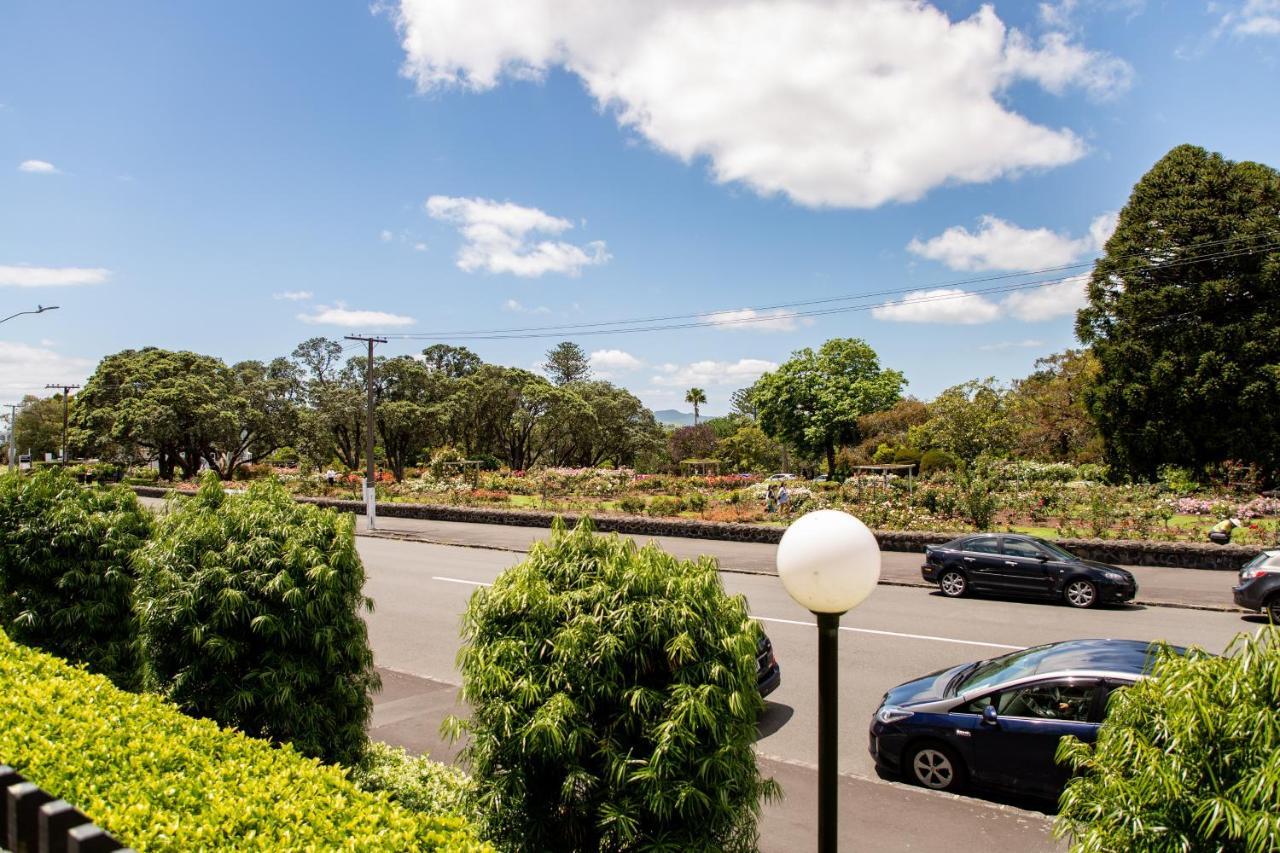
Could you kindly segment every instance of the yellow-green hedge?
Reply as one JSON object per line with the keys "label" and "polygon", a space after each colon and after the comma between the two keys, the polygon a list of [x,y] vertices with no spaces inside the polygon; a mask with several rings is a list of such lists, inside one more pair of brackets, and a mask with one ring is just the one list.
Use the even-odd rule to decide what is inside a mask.
{"label": "yellow-green hedge", "polygon": [[380,795],[364,792],[347,780],[345,771],[302,756],[287,745],[281,748],[185,715],[156,697],[119,691],[108,680],[16,643],[0,632],[0,763],[8,763],[48,792],[72,802],[106,830],[138,850],[484,850],[461,817],[432,817],[406,810]]}

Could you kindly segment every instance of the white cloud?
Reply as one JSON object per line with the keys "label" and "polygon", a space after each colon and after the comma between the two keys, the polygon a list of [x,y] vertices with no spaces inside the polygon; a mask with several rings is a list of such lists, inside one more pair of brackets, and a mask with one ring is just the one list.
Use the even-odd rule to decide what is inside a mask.
{"label": "white cloud", "polygon": [[592,369],[597,375],[603,378],[610,378],[620,372],[628,372],[638,370],[644,366],[644,362],[628,352],[615,349],[599,350],[590,353],[589,358]]}
{"label": "white cloud", "polygon": [[696,386],[732,385],[739,387],[749,384],[764,373],[776,370],[779,365],[775,362],[752,358],[742,358],[735,362],[705,360],[683,365],[669,363],[658,366],[659,373],[651,378],[651,382],[657,386],[691,387]]}
{"label": "white cloud", "polygon": [[102,268],[64,267],[41,267],[22,265],[0,266],[0,286],[33,287],[44,287],[98,284],[106,281],[111,274],[110,270]]}
{"label": "white cloud", "polygon": [[466,242],[458,252],[457,266],[466,272],[485,271],[495,273],[509,273],[524,277],[537,277],[547,273],[579,274],[583,267],[605,263],[611,258],[603,241],[594,241],[581,246],[565,242],[548,240],[532,241],[535,234],[558,234],[574,227],[569,220],[553,216],[539,209],[486,199],[449,197],[437,195],[429,198],[424,206],[431,217],[457,225]]}
{"label": "white cloud", "polygon": [[28,173],[47,174],[52,174],[59,173],[59,170],[52,164],[46,161],[32,159],[21,162],[18,167],[19,171]]}
{"label": "white cloud", "polygon": [[701,321],[711,323],[720,329],[771,332],[796,330],[798,324],[811,325],[813,321],[807,318],[797,318],[794,312],[781,309],[774,309],[766,311],[758,311],[754,309],[739,309],[712,313],[702,317]]}
{"label": "white cloud", "polygon": [[1011,293],[1003,301],[1003,307],[1010,314],[1018,319],[1029,322],[1036,322],[1073,314],[1085,305],[1087,299],[1086,287],[1089,275],[1076,275],[1049,285]]}
{"label": "white cloud", "polygon": [[300,290],[298,291],[287,291],[273,294],[273,300],[301,301],[306,301],[312,299],[314,295],[311,291]]}
{"label": "white cloud", "polygon": [[503,310],[514,313],[526,313],[543,315],[552,313],[547,306],[539,306],[532,308],[528,308],[518,301],[514,299],[507,299],[503,304]]}
{"label": "white cloud", "polygon": [[94,360],[63,355],[45,346],[38,347],[9,341],[0,341],[0,402],[19,402],[26,393],[42,397],[52,393],[43,387],[47,383],[56,381],[82,384],[96,366]]}
{"label": "white cloud", "polygon": [[391,242],[394,238],[394,234],[389,230],[384,229],[380,231],[379,236],[379,240],[384,243]]}
{"label": "white cloud", "polygon": [[1218,33],[1228,29],[1238,35],[1249,36],[1269,36],[1280,35],[1280,0],[1245,0],[1238,10],[1227,11],[1222,17]]}
{"label": "white cloud", "polygon": [[314,313],[297,315],[298,319],[304,323],[342,326],[350,328],[359,327],[367,328],[376,327],[396,327],[412,325],[417,321],[411,317],[378,311],[347,309],[343,302],[332,306],[317,305]]}
{"label": "white cloud", "polygon": [[1097,217],[1091,222],[1087,236],[1076,238],[1044,228],[1026,229],[991,215],[981,217],[978,229],[973,232],[962,226],[953,226],[937,236],[923,241],[914,238],[907,247],[912,253],[941,262],[952,269],[969,271],[990,270],[1027,270],[1063,266],[1092,253],[1100,251],[1115,228],[1118,216],[1111,211]]}
{"label": "white cloud", "polygon": [[876,319],[895,322],[971,325],[991,322],[1000,316],[1000,306],[980,295],[971,294],[960,288],[939,288],[939,289],[915,291],[906,294],[902,299],[889,301],[872,309],[872,316]]}
{"label": "white cloud", "polygon": [[423,252],[427,251],[428,247],[426,243],[420,241],[414,243],[412,247],[414,251],[419,252]]}
{"label": "white cloud", "polygon": [[1040,340],[1032,339],[1027,339],[1019,341],[1007,341],[985,344],[978,347],[979,351],[1001,351],[1014,348],[1035,348],[1044,346],[1045,342]]}
{"label": "white cloud", "polygon": [[660,0],[604,3],[570,0],[402,0],[394,14],[406,56],[403,71],[423,92],[452,87],[482,92],[505,80],[539,79],[556,66],[579,76],[598,104],[659,149],[686,162],[706,158],[715,181],[743,183],[762,195],[781,194],[808,206],[873,207],[891,201],[913,201],[942,184],[984,182],[1030,169],[1055,167],[1081,158],[1087,146],[1071,129],[1038,124],[1012,109],[1005,95],[1009,85],[1023,78],[1055,92],[1076,85],[1098,96],[1125,86],[1131,73],[1121,60],[1077,45],[1061,33],[1049,33],[1036,44],[1003,24],[990,4],[958,21],[924,0],[705,0],[695,3]]}

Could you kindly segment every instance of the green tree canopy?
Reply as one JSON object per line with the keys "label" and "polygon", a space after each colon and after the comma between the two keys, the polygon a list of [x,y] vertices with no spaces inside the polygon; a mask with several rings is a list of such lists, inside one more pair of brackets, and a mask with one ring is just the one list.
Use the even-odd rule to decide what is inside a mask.
{"label": "green tree canopy", "polygon": [[591,370],[589,357],[578,344],[565,340],[546,352],[546,362],[541,366],[554,384],[562,386],[572,383],[585,381],[590,378]]}
{"label": "green tree canopy", "polygon": [[706,403],[707,399],[704,389],[693,387],[688,390],[684,399],[693,406],[694,427],[698,425],[701,405]]}
{"label": "green tree canopy", "polygon": [[945,389],[929,405],[929,420],[908,430],[908,443],[919,449],[940,449],[965,462],[971,462],[981,455],[1000,457],[1008,454],[1015,438],[1015,426],[1010,416],[1009,392],[997,384],[993,377],[982,380],[973,380]]}
{"label": "green tree canopy", "polygon": [[1088,405],[1105,440],[1108,460],[1120,472],[1152,479],[1165,463],[1200,468],[1228,458],[1257,463],[1270,473],[1280,466],[1280,253],[1274,247],[1280,222],[1280,173],[1259,163],[1230,161],[1197,147],[1183,144],[1167,154],[1137,182],[1088,284],[1088,303],[1077,316],[1077,334],[1098,359],[1098,375],[1088,394]]}
{"label": "green tree canopy", "polygon": [[776,370],[761,377],[755,386],[754,399],[758,407],[761,426],[767,434],[793,445],[806,453],[826,457],[829,477],[835,475],[835,452],[838,445],[856,443],[859,439],[858,418],[891,407],[899,399],[907,380],[900,371],[881,368],[876,352],[862,340],[850,338],[830,339],[816,352],[809,348],[799,350]]}
{"label": "green tree canopy", "polygon": [[[29,395],[24,397],[22,407],[18,409],[13,429],[15,445],[21,453],[31,452],[34,458],[42,458],[47,453],[57,454],[60,446],[63,414],[62,394],[56,394],[46,398]],[[74,410],[77,397],[73,395],[68,402],[69,410]]]}
{"label": "green tree canopy", "polygon": [[1034,373],[1014,383],[1010,403],[1010,413],[1016,426],[1015,450],[1021,457],[1040,461],[1080,463],[1098,461],[1102,451],[1102,441],[1094,421],[1086,406],[1085,396],[1098,371],[1097,359],[1088,350],[1068,350],[1036,361]]}

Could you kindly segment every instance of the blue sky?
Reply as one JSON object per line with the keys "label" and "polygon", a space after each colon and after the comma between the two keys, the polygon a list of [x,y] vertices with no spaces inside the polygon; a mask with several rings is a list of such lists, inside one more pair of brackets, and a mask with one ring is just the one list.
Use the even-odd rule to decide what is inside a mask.
{"label": "blue sky", "polygon": [[[836,336],[865,337],[921,398],[975,376],[1025,376],[1035,359],[1070,346],[1079,282],[984,295],[976,278],[1088,261],[1137,178],[1170,147],[1188,141],[1236,158],[1280,164],[1280,0],[1058,0],[1052,3],[879,0],[593,3],[576,0],[404,0],[403,4],[18,2],[0,9],[0,314],[56,303],[60,311],[8,321],[0,331],[0,404],[49,382],[82,381],[102,355],[141,345],[194,349],[232,361],[286,354],[305,337],[374,330],[427,337],[392,340],[382,353],[414,353],[447,333],[689,315],[699,328],[464,341],[487,360],[531,368],[556,340],[573,339],[596,356],[597,369],[656,408],[679,407],[690,384],[707,389],[710,411],[726,410],[728,394],[796,349]],[[883,291],[898,294],[833,304],[864,309],[813,317],[745,309]]]}

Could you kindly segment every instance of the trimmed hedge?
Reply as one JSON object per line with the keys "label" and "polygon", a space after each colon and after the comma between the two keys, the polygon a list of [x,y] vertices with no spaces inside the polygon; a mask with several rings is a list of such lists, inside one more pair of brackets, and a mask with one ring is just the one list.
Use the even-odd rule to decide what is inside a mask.
{"label": "trimmed hedge", "polygon": [[106,679],[78,669],[55,657],[17,644],[0,632],[0,758],[47,791],[53,791],[86,813],[99,825],[139,851],[276,850],[485,850],[463,818],[420,815],[389,801],[386,796],[363,791],[345,777],[345,771],[302,756],[288,746],[278,747],[185,715],[157,697],[120,691]]}
{"label": "trimmed hedge", "polygon": [[225,495],[216,474],[209,474],[196,497],[172,506],[159,523],[157,535],[136,555],[139,571],[137,602],[151,683],[186,712],[239,728],[249,734],[292,744],[299,752],[329,761],[354,764],[363,752],[372,704],[369,694],[379,686],[361,610],[373,608],[362,592],[366,574],[355,548],[352,517],[294,502],[277,482],[256,483],[243,495]]}
{"label": "trimmed hedge", "polygon": [[45,468],[29,476],[0,475],[0,627],[17,640],[86,665],[126,689],[138,688],[140,667],[132,605],[135,582],[132,554],[147,540],[153,528],[153,517],[127,488],[98,489],[81,487],[72,475],[58,468]]}

